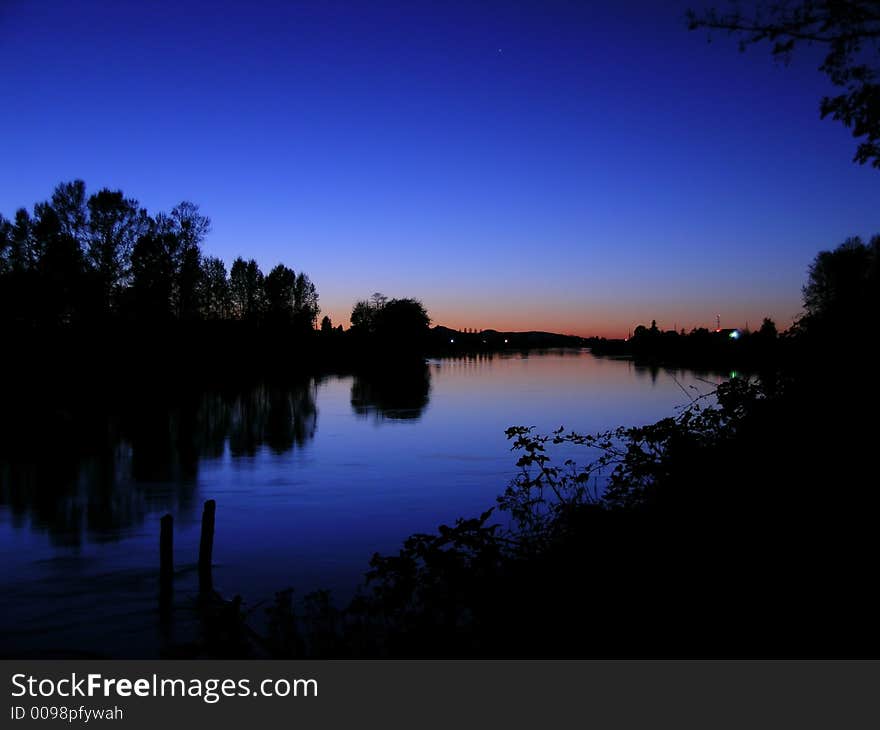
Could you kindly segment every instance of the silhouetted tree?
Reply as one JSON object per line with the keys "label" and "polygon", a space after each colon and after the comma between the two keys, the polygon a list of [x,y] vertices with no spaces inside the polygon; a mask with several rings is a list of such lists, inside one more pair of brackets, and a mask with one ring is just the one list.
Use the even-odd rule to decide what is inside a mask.
{"label": "silhouetted tree", "polygon": [[51,201],[51,205],[57,217],[61,234],[73,241],[80,251],[84,251],[88,243],[89,227],[89,215],[86,198],[86,187],[83,180],[75,180],[71,182],[59,184],[53,193]]}
{"label": "silhouetted tree", "polygon": [[804,45],[820,45],[825,47],[826,54],[819,68],[842,93],[821,99],[820,110],[822,118],[829,116],[850,128],[854,137],[864,139],[857,147],[854,161],[880,168],[880,85],[877,77],[880,34],[880,5],[874,0],[801,0],[797,2],[752,2],[750,12],[742,13],[740,3],[733,3],[725,13],[714,9],[700,13],[690,10],[687,15],[690,30],[704,28],[725,31],[739,36],[741,51],[748,46],[767,41],[771,43],[773,56],[786,62],[796,47]]}
{"label": "silhouetted tree", "polygon": [[325,315],[322,319],[320,328],[322,333],[329,333],[333,332],[333,327],[331,319],[329,316]]}
{"label": "silhouetted tree", "polygon": [[198,205],[188,201],[182,201],[172,209],[170,218],[174,223],[176,232],[180,238],[181,244],[184,249],[194,248],[199,249],[206,236],[210,231],[211,223],[210,218],[201,214]]}
{"label": "silhouetted tree", "polygon": [[3,218],[0,234],[2,253],[0,260],[0,268],[3,272],[3,278],[0,284],[0,318],[9,321],[28,321],[32,319],[34,306],[39,302],[40,297],[37,285],[37,274],[36,267],[40,253],[33,229],[33,222],[27,210],[23,208],[16,211],[13,223]]}
{"label": "silhouetted tree", "polygon": [[390,300],[376,312],[374,326],[376,335],[386,340],[402,344],[416,344],[422,341],[429,331],[430,319],[422,303],[415,299],[406,298]]}
{"label": "silhouetted tree", "polygon": [[878,270],[880,266],[880,236],[874,236],[867,245],[858,237],[848,239],[834,250],[820,252],[810,267],[808,281],[803,290],[804,307],[807,312],[801,323],[808,329],[828,331],[834,330],[841,334],[851,335],[863,330],[876,331],[880,312]]}
{"label": "silhouetted tree", "polygon": [[161,320],[170,318],[173,314],[172,295],[175,267],[174,255],[178,244],[177,239],[173,232],[161,221],[151,221],[148,229],[138,240],[131,255],[132,281],[132,307],[138,319]]}
{"label": "silhouetted tree", "polygon": [[83,255],[80,241],[84,238],[84,218],[80,218],[84,195],[84,187],[74,185],[77,199],[70,201],[58,194],[65,191],[66,186],[60,185],[52,199],[58,201],[57,206],[50,203],[40,203],[35,206],[33,237],[40,242],[39,246],[41,254],[37,266],[39,299],[31,311],[38,320],[49,323],[70,322],[76,317],[83,270]]}
{"label": "silhouetted tree", "polygon": [[88,199],[89,218],[88,261],[96,275],[101,294],[102,309],[108,313],[114,310],[115,300],[123,285],[127,283],[130,272],[130,257],[135,243],[147,227],[148,223],[146,212],[139,208],[136,200],[124,198],[122,191],[103,189]]}
{"label": "silhouetted tree", "polygon": [[203,293],[202,298],[203,315],[209,319],[225,319],[230,315],[231,299],[229,284],[225,264],[220,258],[208,256],[203,259],[202,266]]}
{"label": "silhouetted tree", "polygon": [[318,306],[318,297],[316,288],[307,275],[300,273],[296,278],[294,290],[294,322],[303,330],[313,330],[320,310]]}
{"label": "silhouetted tree", "polygon": [[178,246],[175,255],[175,270],[174,303],[177,316],[182,319],[192,319],[198,316],[201,308],[200,296],[203,284],[201,260],[201,245],[210,228],[210,218],[199,213],[199,207],[194,203],[183,201],[173,208],[169,219],[173,231],[177,238]]}
{"label": "silhouetted tree", "polygon": [[237,257],[233,262],[231,266],[229,279],[230,283],[230,296],[233,314],[236,318],[245,319],[248,309],[248,293],[247,278],[246,274],[247,270],[247,264],[243,258]]}
{"label": "silhouetted tree", "polygon": [[33,234],[33,224],[29,213],[24,207],[16,211],[12,232],[12,246],[10,256],[12,271],[33,271],[41,253]]}
{"label": "silhouetted tree", "polygon": [[12,268],[11,259],[13,244],[13,239],[12,235],[13,227],[12,223],[0,213],[0,276],[4,276],[10,272]]}
{"label": "silhouetted tree", "polygon": [[374,292],[368,300],[359,300],[354,306],[350,317],[351,327],[352,331],[359,334],[373,334],[376,330],[376,318],[378,313],[386,306],[388,299],[385,295],[379,292]]}
{"label": "silhouetted tree", "polygon": [[274,322],[289,323],[293,321],[295,309],[295,292],[297,280],[295,272],[282,264],[277,264],[265,278],[266,312],[267,319]]}
{"label": "silhouetted tree", "polygon": [[376,311],[370,302],[365,300],[360,300],[354,306],[350,317],[351,329],[352,331],[359,334],[371,334],[374,330],[374,316]]}
{"label": "silhouetted tree", "polygon": [[239,318],[253,320],[258,319],[265,310],[265,300],[264,277],[255,260],[252,259],[246,262],[239,256],[233,263],[230,272],[230,290],[234,315]]}
{"label": "silhouetted tree", "polygon": [[758,335],[765,339],[776,339],[778,334],[777,328],[775,322],[770,318],[765,317],[759,330]]}

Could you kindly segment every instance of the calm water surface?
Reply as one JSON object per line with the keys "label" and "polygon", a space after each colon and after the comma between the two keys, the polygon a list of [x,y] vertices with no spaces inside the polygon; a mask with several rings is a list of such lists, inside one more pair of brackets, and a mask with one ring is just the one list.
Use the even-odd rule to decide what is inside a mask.
{"label": "calm water surface", "polygon": [[256,611],[280,589],[293,586],[299,595],[319,587],[330,588],[340,604],[352,594],[374,552],[394,552],[406,536],[487,509],[517,470],[503,430],[512,425],[533,425],[543,432],[561,425],[584,432],[648,423],[673,414],[693,396],[710,391],[721,377],[638,367],[628,361],[594,357],[582,350],[429,361],[425,368],[386,377],[345,376],[188,395],[184,400],[144,398],[120,403],[79,430],[88,448],[70,445],[71,438],[47,427],[46,443],[20,451],[6,449],[0,461],[0,654],[66,650],[102,654],[148,654],[154,652],[159,520],[165,512],[174,515],[175,598],[182,601],[195,593],[201,502],[217,500],[214,582],[223,595],[241,594]]}

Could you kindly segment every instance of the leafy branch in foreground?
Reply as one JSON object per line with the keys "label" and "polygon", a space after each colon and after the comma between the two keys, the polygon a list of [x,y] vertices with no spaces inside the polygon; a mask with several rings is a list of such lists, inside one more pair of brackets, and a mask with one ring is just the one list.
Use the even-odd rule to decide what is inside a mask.
{"label": "leafy branch in foreground", "polygon": [[[521,470],[499,499],[500,507],[511,514],[517,525],[515,533],[520,540],[540,544],[566,528],[572,513],[585,505],[593,505],[606,509],[629,509],[641,507],[656,500],[658,489],[669,482],[682,461],[699,450],[735,437],[738,424],[750,410],[752,404],[763,396],[760,386],[746,379],[736,378],[720,385],[713,394],[718,406],[703,407],[704,396],[692,403],[678,415],[645,426],[621,427],[592,435],[584,435],[559,428],[549,435],[535,435],[532,427],[517,426],[507,429],[506,436],[513,441],[512,450],[523,452],[516,464]],[[561,466],[555,465],[547,450],[550,445],[585,447],[595,454],[585,466],[578,466],[574,460],[566,459]]]}
{"label": "leafy branch in foreground", "polygon": [[425,617],[445,623],[460,621],[467,612],[463,610],[471,596],[475,595],[480,587],[498,578],[505,560],[511,557],[514,544],[497,524],[487,524],[494,510],[490,509],[473,519],[458,519],[454,526],[441,525],[436,534],[416,534],[408,538],[397,556],[374,555],[366,582],[373,585],[373,596],[382,606],[393,609],[394,614]]}
{"label": "leafy branch in foreground", "polygon": [[851,129],[854,137],[865,139],[858,145],[854,161],[880,168],[880,84],[877,80],[878,56],[880,49],[880,4],[875,0],[802,0],[798,2],[771,2],[755,3],[752,12],[744,15],[738,3],[732,3],[729,10],[721,12],[713,8],[701,13],[691,10],[686,14],[689,30],[704,29],[736,34],[740,40],[740,49],[766,41],[772,44],[772,55],[787,63],[796,47],[804,45],[817,45],[825,48],[825,55],[819,69],[836,86],[842,89],[843,93],[821,99],[820,111],[822,118],[829,116]]}

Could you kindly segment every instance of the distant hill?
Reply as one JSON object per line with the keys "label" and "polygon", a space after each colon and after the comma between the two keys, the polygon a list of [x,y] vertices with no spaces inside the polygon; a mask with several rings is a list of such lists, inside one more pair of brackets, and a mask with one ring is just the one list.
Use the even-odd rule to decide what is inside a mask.
{"label": "distant hill", "polygon": [[478,332],[463,332],[439,325],[431,328],[431,342],[434,349],[439,348],[444,350],[523,349],[557,347],[585,347],[590,343],[587,339],[575,336],[541,331],[514,332],[489,329]]}

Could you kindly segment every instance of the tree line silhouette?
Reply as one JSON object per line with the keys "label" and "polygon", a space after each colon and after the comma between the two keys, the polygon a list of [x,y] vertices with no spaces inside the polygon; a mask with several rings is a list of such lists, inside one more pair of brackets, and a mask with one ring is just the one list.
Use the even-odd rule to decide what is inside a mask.
{"label": "tree line silhouette", "polygon": [[240,320],[288,325],[302,331],[314,328],[319,311],[317,290],[307,275],[280,264],[264,275],[254,259],[236,258],[228,272],[222,259],[204,254],[202,246],[212,223],[193,202],[182,201],[169,212],[151,216],[135,199],[126,197],[121,190],[102,189],[88,196],[82,179],[58,184],[49,200],[35,204],[31,212],[21,207],[11,221],[0,214],[0,321],[33,326],[79,325],[115,321],[159,322],[211,320]]}
{"label": "tree line silhouette", "polygon": [[757,330],[730,328],[718,328],[694,327],[688,332],[684,329],[661,329],[653,319],[650,326],[638,325],[628,338],[621,340],[593,339],[588,342],[592,352],[598,355],[630,356],[638,363],[726,369],[741,368],[752,370],[774,366],[784,351],[787,332],[780,334],[774,321],[766,316]]}

